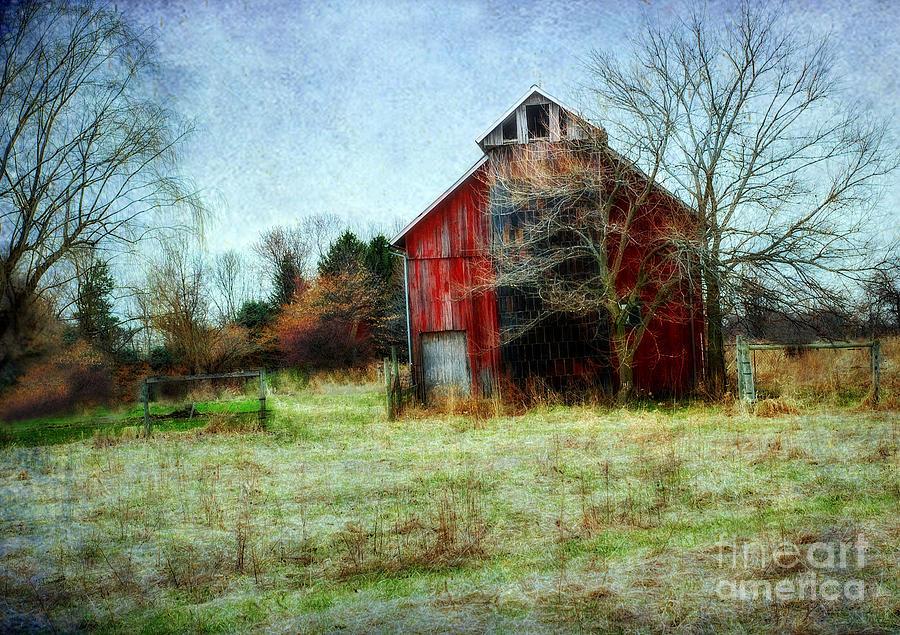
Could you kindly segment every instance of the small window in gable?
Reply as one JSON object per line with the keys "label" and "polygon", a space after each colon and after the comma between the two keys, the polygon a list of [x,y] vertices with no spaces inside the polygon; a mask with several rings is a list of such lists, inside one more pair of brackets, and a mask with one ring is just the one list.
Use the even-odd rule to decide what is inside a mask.
{"label": "small window in gable", "polygon": [[518,135],[516,121],[516,113],[514,112],[502,125],[502,142],[514,142],[518,140]]}
{"label": "small window in gable", "polygon": [[545,138],[549,137],[549,104],[537,104],[526,106],[526,116],[529,140]]}

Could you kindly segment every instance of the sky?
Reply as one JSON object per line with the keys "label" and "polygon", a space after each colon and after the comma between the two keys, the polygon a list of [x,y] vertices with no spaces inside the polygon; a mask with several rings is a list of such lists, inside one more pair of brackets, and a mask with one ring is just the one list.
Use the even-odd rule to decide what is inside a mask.
{"label": "sky", "polygon": [[[207,237],[209,250],[248,249],[264,229],[315,213],[332,212],[363,231],[375,225],[388,233],[415,217],[482,156],[474,139],[534,84],[578,108],[577,88],[585,80],[584,61],[592,49],[623,52],[645,14],[660,20],[674,19],[687,5],[684,1],[650,0],[503,2],[497,0],[425,2],[193,0],[127,0],[116,2],[117,9],[139,26],[150,28],[160,53],[160,73],[152,89],[196,128],[185,147],[183,169],[194,180],[215,213]],[[805,33],[831,33],[838,47],[838,71],[848,91],[881,116],[900,112],[900,3],[892,1],[809,1],[785,2],[794,27]],[[729,20],[735,2],[706,2],[713,19]],[[888,188],[885,205],[900,203],[900,187]]]}

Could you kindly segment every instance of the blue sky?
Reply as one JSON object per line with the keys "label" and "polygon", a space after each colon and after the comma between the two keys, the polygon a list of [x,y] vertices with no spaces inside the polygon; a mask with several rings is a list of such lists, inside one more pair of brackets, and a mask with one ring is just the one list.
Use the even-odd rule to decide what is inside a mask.
{"label": "blue sky", "polygon": [[[360,228],[375,223],[389,229],[414,217],[481,156],[474,139],[534,82],[565,101],[578,101],[572,96],[584,77],[581,62],[593,48],[623,51],[645,12],[669,20],[688,6],[683,2],[628,0],[604,2],[504,2],[492,1],[430,2],[309,2],[230,0],[125,0],[116,7],[137,24],[154,28],[164,70],[154,89],[197,128],[184,154],[184,167],[217,211],[207,242],[210,250],[249,247],[263,229],[318,212],[334,212]],[[819,34],[831,31],[839,49],[839,71],[849,90],[882,114],[900,113],[900,3],[869,1],[786,2],[794,27]],[[734,2],[705,3],[714,19],[728,20]],[[900,188],[890,188],[885,204],[900,202]]]}

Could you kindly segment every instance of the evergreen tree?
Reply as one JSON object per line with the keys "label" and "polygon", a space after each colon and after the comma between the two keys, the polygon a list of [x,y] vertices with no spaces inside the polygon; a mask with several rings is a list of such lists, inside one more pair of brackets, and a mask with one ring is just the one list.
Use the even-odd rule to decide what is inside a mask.
{"label": "evergreen tree", "polygon": [[257,330],[268,325],[273,316],[274,312],[272,306],[264,302],[253,301],[251,300],[244,303],[238,312],[235,321],[238,325],[251,330]]}
{"label": "evergreen tree", "polygon": [[366,247],[364,257],[364,264],[371,272],[384,282],[390,281],[394,271],[394,257],[390,251],[390,244],[387,238],[383,234],[379,234],[371,239]]}
{"label": "evergreen tree", "polygon": [[98,260],[91,263],[79,284],[78,293],[75,304],[76,310],[74,314],[79,335],[99,349],[111,353],[117,348],[121,331],[118,318],[112,313],[111,295],[116,286],[106,262]]}
{"label": "evergreen tree", "polygon": [[330,246],[328,251],[321,258],[318,265],[318,272],[320,276],[337,276],[349,271],[353,272],[365,265],[367,245],[356,236],[349,228],[343,232]]}

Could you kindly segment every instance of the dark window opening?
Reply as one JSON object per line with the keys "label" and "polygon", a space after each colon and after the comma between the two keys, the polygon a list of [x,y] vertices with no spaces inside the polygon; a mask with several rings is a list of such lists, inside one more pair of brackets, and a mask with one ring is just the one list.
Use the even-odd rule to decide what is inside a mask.
{"label": "dark window opening", "polygon": [[549,104],[526,105],[526,116],[529,139],[537,139],[549,137]]}
{"label": "dark window opening", "polygon": [[518,137],[516,121],[516,115],[514,112],[502,125],[502,139],[504,142],[511,141],[517,141]]}
{"label": "dark window opening", "polygon": [[627,313],[626,322],[628,326],[636,328],[642,324],[643,318],[643,307],[640,299],[636,299],[627,305]]}

